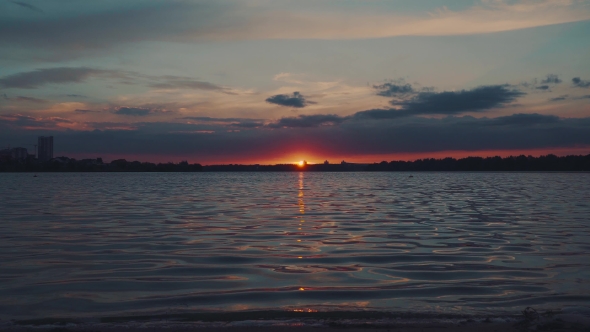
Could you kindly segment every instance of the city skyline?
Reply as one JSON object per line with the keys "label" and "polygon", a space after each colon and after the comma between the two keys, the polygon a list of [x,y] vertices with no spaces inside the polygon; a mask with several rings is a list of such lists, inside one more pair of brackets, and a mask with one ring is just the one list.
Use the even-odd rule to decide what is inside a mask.
{"label": "city skyline", "polygon": [[590,152],[590,2],[579,0],[560,0],[396,1],[235,1],[141,1],[86,3],[33,1],[0,3],[0,67],[4,69],[0,74],[0,141],[3,146],[23,146],[37,141],[37,136],[54,136],[57,155],[84,158],[124,159],[161,162],[186,160],[203,164],[270,164],[331,161],[370,162],[450,157],[568,154],[585,155]]}

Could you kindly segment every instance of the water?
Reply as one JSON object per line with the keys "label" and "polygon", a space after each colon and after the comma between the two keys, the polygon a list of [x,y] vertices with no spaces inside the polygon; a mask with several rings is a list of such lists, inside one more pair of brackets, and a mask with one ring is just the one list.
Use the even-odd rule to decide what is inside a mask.
{"label": "water", "polygon": [[417,173],[410,179],[407,173],[321,173],[73,174],[40,174],[36,179],[30,174],[0,174],[0,318],[67,316],[100,316],[118,314],[219,310],[234,311],[254,309],[323,310],[354,310],[359,309],[456,313],[509,312],[529,306],[540,308],[558,308],[590,305],[590,174],[456,173]]}

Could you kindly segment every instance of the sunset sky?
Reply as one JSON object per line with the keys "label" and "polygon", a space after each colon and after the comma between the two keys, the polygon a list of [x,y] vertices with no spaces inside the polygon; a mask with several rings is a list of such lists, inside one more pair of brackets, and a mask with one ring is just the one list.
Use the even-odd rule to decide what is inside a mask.
{"label": "sunset sky", "polygon": [[112,0],[90,1],[56,0],[0,0],[0,148],[22,146],[32,151],[38,135],[54,135],[55,156],[135,160],[161,162],[185,160],[202,163],[278,163],[299,161],[365,162],[447,156],[531,154],[590,154],[590,0],[166,0]]}

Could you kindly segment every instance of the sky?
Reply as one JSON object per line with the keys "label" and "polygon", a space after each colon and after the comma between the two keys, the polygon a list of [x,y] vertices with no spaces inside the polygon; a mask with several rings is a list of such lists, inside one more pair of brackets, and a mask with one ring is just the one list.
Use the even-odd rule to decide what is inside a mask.
{"label": "sky", "polygon": [[590,154],[590,0],[113,0],[91,1],[57,0],[0,0],[0,148],[23,146],[32,153],[38,136],[54,135],[54,156],[169,162],[187,161],[201,164],[321,162],[374,162],[435,157]]}

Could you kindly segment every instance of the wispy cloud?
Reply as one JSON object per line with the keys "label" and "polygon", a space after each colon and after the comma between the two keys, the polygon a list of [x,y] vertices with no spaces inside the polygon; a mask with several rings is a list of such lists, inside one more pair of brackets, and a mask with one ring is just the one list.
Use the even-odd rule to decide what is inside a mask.
{"label": "wispy cloud", "polygon": [[59,67],[60,68],[38,69],[33,71],[18,73],[0,78],[0,87],[5,88],[11,88],[32,89],[37,88],[46,84],[55,83],[71,83],[82,82],[94,74],[105,73],[104,71],[91,68],[81,67],[77,68]]}
{"label": "wispy cloud", "polygon": [[96,110],[80,109],[76,109],[75,108],[74,113],[83,114],[95,113],[99,113],[102,111]]}
{"label": "wispy cloud", "polygon": [[161,89],[186,89],[209,90],[224,90],[224,88],[208,82],[199,81],[188,77],[168,76],[163,76],[154,80],[156,81],[148,85],[151,87]]}
{"label": "wispy cloud", "polygon": [[48,101],[44,99],[41,99],[33,97],[22,96],[18,96],[13,99],[20,102],[27,102],[40,104],[45,103],[49,102]]}
{"label": "wispy cloud", "polygon": [[202,32],[207,38],[237,39],[347,39],[393,37],[398,36],[431,36],[479,34],[506,31],[585,20],[590,19],[590,11],[583,1],[570,1],[548,0],[535,1],[521,0],[514,1],[502,0],[483,0],[467,10],[454,11],[444,7],[423,15],[400,15],[393,12],[381,12],[366,10],[362,12],[349,12],[344,10],[328,12],[307,12],[299,9],[277,12],[263,11],[235,29],[217,29],[213,27]]}
{"label": "wispy cloud", "polygon": [[160,105],[145,104],[140,106],[135,107],[127,106],[122,106],[112,107],[109,111],[113,114],[125,116],[140,117],[144,117],[149,115],[168,114],[172,114],[176,113],[176,110],[170,110]]}
{"label": "wispy cloud", "polygon": [[44,11],[39,8],[28,3],[19,1],[11,1],[9,0],[9,2],[30,10],[37,12],[44,13],[42,12]]}
{"label": "wispy cloud", "polygon": [[568,95],[562,95],[557,97],[551,98],[548,100],[551,102],[555,102],[562,101],[568,99]]}
{"label": "wispy cloud", "polygon": [[426,13],[403,15],[396,11],[385,12],[367,5],[366,10],[360,11],[337,6],[332,11],[315,11],[314,6],[280,7],[267,6],[265,2],[245,4],[241,1],[214,2],[201,0],[192,2],[173,1],[108,11],[82,13],[76,16],[48,17],[33,21],[22,18],[13,18],[0,21],[0,46],[10,46],[22,48],[41,48],[46,50],[43,57],[62,58],[74,57],[91,52],[100,52],[115,46],[144,41],[171,41],[194,42],[212,40],[308,39],[355,39],[406,36],[436,36],[481,34],[581,21],[590,19],[590,10],[583,1],[573,0],[567,1],[547,0],[533,1],[483,0],[468,9],[455,11],[445,8]]}
{"label": "wispy cloud", "polygon": [[561,81],[563,80],[559,79],[558,75],[553,74],[549,74],[546,78],[541,81],[542,84],[559,84],[563,82]]}

